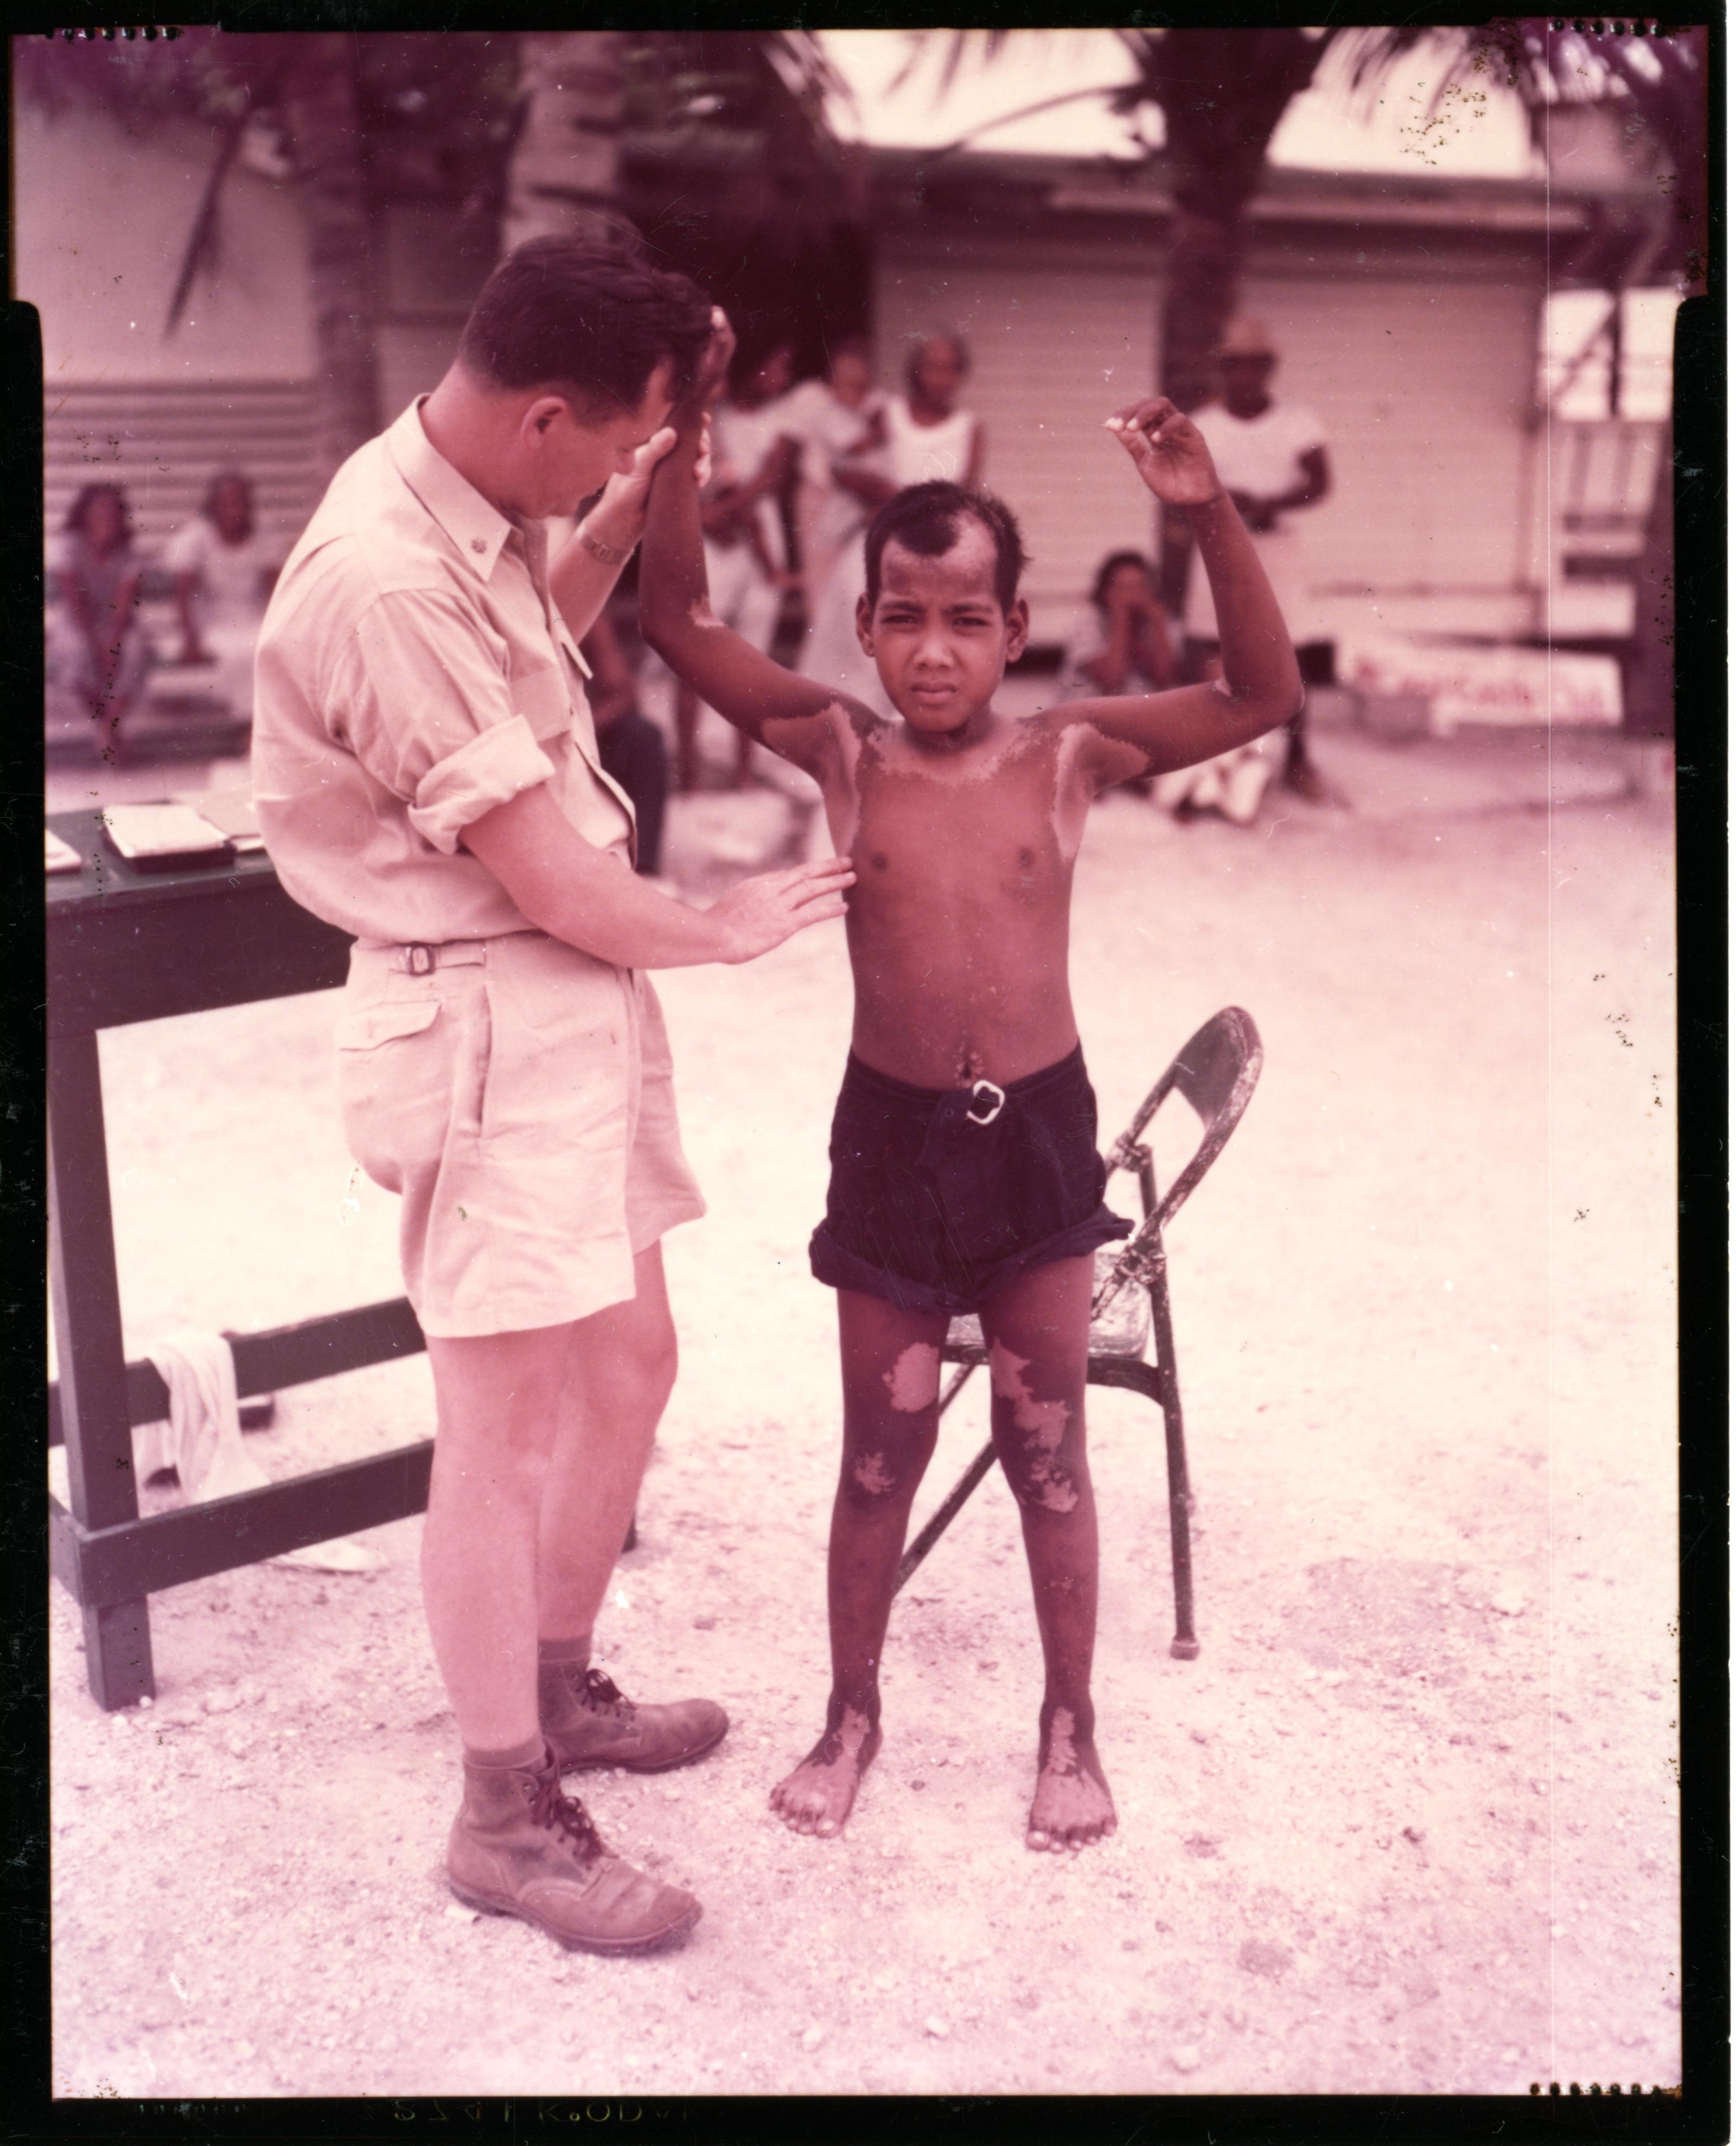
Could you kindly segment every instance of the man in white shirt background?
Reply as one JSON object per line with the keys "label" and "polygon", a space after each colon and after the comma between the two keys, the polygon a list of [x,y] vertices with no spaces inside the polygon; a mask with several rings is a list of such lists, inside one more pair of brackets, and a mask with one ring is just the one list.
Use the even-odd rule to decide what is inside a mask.
{"label": "man in white shirt background", "polygon": [[[1312,611],[1305,531],[1294,517],[1327,497],[1331,482],[1324,433],[1317,416],[1303,406],[1276,401],[1270,390],[1280,354],[1265,323],[1245,316],[1228,322],[1216,353],[1220,383],[1220,398],[1192,413],[1219,472],[1250,532],[1291,633],[1305,682],[1321,683],[1329,676],[1330,639],[1320,632]],[[1190,571],[1184,623],[1188,672],[1197,677],[1218,647],[1217,624],[1205,576],[1195,561]],[[1333,792],[1307,752],[1305,706],[1289,724],[1282,781],[1311,803],[1334,801]]]}

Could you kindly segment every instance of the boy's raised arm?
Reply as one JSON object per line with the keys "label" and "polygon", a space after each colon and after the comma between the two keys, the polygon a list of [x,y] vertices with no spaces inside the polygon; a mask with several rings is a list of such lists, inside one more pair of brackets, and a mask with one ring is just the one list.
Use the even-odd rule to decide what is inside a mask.
{"label": "boy's raised arm", "polygon": [[651,479],[640,569],[640,614],[642,636],[678,676],[729,721],[796,763],[817,773],[832,735],[824,711],[839,704],[838,696],[785,669],[716,620],[711,612],[694,467],[701,448],[706,400],[727,362],[728,344],[722,344],[722,361],[714,366],[710,357],[694,392],[671,415],[676,443],[658,464]]}
{"label": "boy's raised arm", "polygon": [[1157,397],[1131,406],[1108,421],[1155,497],[1186,511],[1215,604],[1224,676],[1221,683],[1183,686],[1160,693],[1078,702],[1051,712],[1055,721],[1090,722],[1111,746],[1130,750],[1104,754],[1098,779],[1105,786],[1140,772],[1162,773],[1215,757],[1290,720],[1302,703],[1302,683],[1289,631],[1250,537],[1219,480],[1205,441],[1188,418],[1168,399]]}

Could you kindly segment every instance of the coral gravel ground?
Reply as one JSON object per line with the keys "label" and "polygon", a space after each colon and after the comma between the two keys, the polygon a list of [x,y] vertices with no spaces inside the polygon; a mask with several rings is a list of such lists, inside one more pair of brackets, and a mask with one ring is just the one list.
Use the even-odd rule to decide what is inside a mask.
{"label": "coral gravel ground", "polygon": [[[1145,1402],[1094,1389],[1091,1435],[1103,1530],[1099,1741],[1121,1812],[1115,1839],[1074,1859],[1023,1848],[1040,1673],[1011,1503],[992,1477],[898,1602],[888,1648],[886,1745],[844,1837],[822,1844],[785,1831],[766,1793],[816,1733],[824,1699],[823,1547],[837,1434],[831,1301],[805,1271],[849,1008],[841,936],[816,931],[749,969],[665,977],[688,1143],[713,1210],[666,1247],[684,1364],[601,1636],[604,1660],[634,1694],[716,1695],[735,1726],[711,1760],[667,1777],[590,1776],[586,1794],[612,1844],[703,1895],[706,1915],[682,1950],[621,1963],[564,1954],[522,1924],[471,1919],[442,1885],[456,1743],[417,1606],[417,1520],[374,1531],[372,1572],[253,1566],[155,1597],[156,1704],[105,1718],[86,1694],[74,1608],[52,1598],[54,2087],[62,2095],[1524,2092],[1534,2079],[1670,2085],[1680,2078],[1676,1886],[1670,827],[1666,810],[1564,756],[1549,771],[1514,741],[1389,750],[1349,734],[1322,741],[1354,815],[1277,804],[1251,836],[1115,796],[1095,812],[1078,875],[1075,988],[1107,1137],[1197,1022],[1228,1001],[1255,1013],[1268,1062],[1248,1118],[1172,1234],[1174,1295],[1195,1483],[1200,1658],[1173,1661],[1160,1437]],[[328,1058],[330,998],[280,1001],[112,1033],[102,1046],[129,1354],[180,1324],[246,1330],[397,1292],[392,1200],[353,1175],[339,1142]],[[428,1435],[427,1365],[417,1359],[289,1392],[249,1448],[277,1477]],[[948,1420],[919,1520],[982,1437],[984,1396],[970,1390]]]}

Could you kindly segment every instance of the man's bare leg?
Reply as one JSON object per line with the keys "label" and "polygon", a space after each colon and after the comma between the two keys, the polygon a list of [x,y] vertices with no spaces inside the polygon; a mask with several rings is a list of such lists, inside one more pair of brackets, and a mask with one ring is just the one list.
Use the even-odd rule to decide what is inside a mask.
{"label": "man's bare leg", "polygon": [[937,1430],[940,1352],[948,1323],[945,1315],[900,1310],[884,1300],[857,1291],[837,1292],[844,1394],[844,1445],[829,1548],[828,1602],[833,1679],[824,1735],[800,1765],[772,1791],[771,1803],[795,1830],[830,1836],[841,1829],[880,1740],[878,1674],[895,1577],[914,1495],[934,1449]]}
{"label": "man's bare leg", "polygon": [[567,1324],[486,1337],[427,1338],[439,1420],[421,1559],[424,1601],[436,1657],[466,1749],[496,1752],[521,1748],[536,1739],[537,1526],[575,1329]]}
{"label": "man's bare leg", "polygon": [[633,1514],[657,1428],[676,1376],[676,1343],[658,1243],[635,1260],[636,1295],[574,1325],[553,1447],[541,1502],[536,1569],[537,1632],[542,1639],[563,1639],[591,1632]]}
{"label": "man's bare leg", "polygon": [[1096,1754],[1090,1682],[1099,1586],[1096,1513],[1085,1451],[1085,1390],[1094,1261],[1088,1257],[1058,1261],[1022,1275],[985,1305],[982,1315],[993,1389],[991,1418],[997,1454],[1018,1504],[1045,1662],[1045,1687],[1040,1714],[1037,1783],[1028,1822],[1026,1844],[1035,1850],[1078,1848],[1115,1830],[1114,1804]]}

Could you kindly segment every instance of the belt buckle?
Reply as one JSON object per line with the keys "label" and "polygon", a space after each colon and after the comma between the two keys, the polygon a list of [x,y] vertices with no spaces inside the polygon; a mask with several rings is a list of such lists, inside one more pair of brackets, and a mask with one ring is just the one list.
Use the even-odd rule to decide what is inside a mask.
{"label": "belt buckle", "polygon": [[1004,1108],[1006,1099],[1005,1090],[994,1082],[983,1078],[974,1084],[971,1092],[973,1102],[980,1101],[985,1090],[993,1099],[985,1115],[979,1115],[975,1109],[967,1110],[965,1115],[969,1122],[980,1126],[985,1126],[994,1122]]}
{"label": "belt buckle", "polygon": [[417,976],[424,976],[431,972],[436,966],[433,951],[428,945],[417,943],[406,946],[406,968],[408,973]]}

